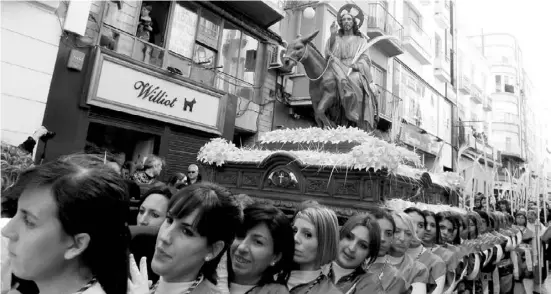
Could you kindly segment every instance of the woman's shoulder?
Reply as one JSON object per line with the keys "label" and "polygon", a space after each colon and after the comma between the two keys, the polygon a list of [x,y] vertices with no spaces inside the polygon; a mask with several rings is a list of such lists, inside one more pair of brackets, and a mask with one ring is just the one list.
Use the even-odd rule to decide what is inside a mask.
{"label": "woman's shoulder", "polygon": [[103,289],[99,283],[95,283],[94,285],[87,289],[83,292],[81,293],[84,294],[106,294],[106,293]]}
{"label": "woman's shoulder", "polygon": [[326,277],[317,282],[313,282],[297,287],[293,288],[289,293],[296,294],[316,293],[323,294],[342,294],[342,293],[329,278],[325,276]]}
{"label": "woman's shoulder", "polygon": [[266,284],[262,286],[258,287],[256,287],[253,293],[256,294],[286,294],[290,293],[286,286],[278,283],[269,283],[271,284]]}
{"label": "woman's shoulder", "polygon": [[205,278],[195,289],[192,294],[222,294],[222,290],[214,284]]}

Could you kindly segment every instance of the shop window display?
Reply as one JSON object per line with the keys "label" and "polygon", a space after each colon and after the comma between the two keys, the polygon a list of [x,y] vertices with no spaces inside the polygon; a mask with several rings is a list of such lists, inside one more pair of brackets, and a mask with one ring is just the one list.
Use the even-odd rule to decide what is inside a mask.
{"label": "shop window display", "polygon": [[139,163],[145,157],[151,154],[159,154],[160,137],[155,135],[122,128],[99,123],[90,123],[87,136],[85,150],[89,152],[107,152],[113,154],[119,155],[122,162],[130,161],[135,163]]}

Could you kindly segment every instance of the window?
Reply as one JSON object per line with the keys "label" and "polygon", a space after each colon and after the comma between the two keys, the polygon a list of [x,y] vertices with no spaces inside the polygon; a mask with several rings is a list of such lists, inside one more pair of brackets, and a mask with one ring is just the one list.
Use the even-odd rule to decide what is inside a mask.
{"label": "window", "polygon": [[452,38],[448,28],[445,31],[445,53],[446,61],[450,62],[450,55],[452,48]]}
{"label": "window", "polygon": [[438,58],[440,57],[441,53],[441,46],[442,48],[441,40],[440,36],[437,34],[435,34],[435,57]]}
{"label": "window", "polygon": [[501,79],[501,75],[495,75],[495,80],[496,87],[495,89],[497,93],[502,92]]}
{"label": "window", "polygon": [[505,140],[506,149],[507,151],[511,151],[512,147],[512,139],[510,137],[506,137]]}
{"label": "window", "polygon": [[257,54],[259,46],[258,40],[246,33],[242,29],[213,12],[190,1],[122,1],[120,10],[115,2],[104,2],[106,6],[104,20],[101,31],[100,46],[131,57],[136,60],[165,69],[235,95],[250,99],[254,98],[257,64]]}
{"label": "window", "polygon": [[416,11],[408,4],[404,6],[405,12],[405,14],[409,20],[409,23],[419,30],[422,29],[422,18],[420,14]]}

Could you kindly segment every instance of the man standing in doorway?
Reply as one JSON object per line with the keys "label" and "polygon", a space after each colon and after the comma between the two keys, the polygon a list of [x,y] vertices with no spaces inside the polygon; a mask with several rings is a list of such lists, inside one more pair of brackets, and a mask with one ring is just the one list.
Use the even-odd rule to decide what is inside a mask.
{"label": "man standing in doorway", "polygon": [[190,164],[188,168],[188,173],[187,177],[188,185],[196,183],[201,181],[201,176],[199,173],[199,169],[197,165],[195,164]]}

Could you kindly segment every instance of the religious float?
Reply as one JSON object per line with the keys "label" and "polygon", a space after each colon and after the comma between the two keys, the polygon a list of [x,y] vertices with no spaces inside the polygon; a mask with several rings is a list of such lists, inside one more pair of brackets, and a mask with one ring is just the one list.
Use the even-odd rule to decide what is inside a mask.
{"label": "religious float", "polygon": [[215,138],[201,148],[198,154],[198,161],[202,163],[205,171],[205,178],[229,188],[236,194],[246,194],[258,200],[271,203],[290,214],[300,202],[314,200],[335,210],[340,218],[346,218],[375,204],[393,198],[429,203],[456,204],[456,192],[462,182],[461,178],[454,173],[431,174],[419,168],[420,160],[417,154],[404,148],[377,138],[357,128],[339,127],[332,129],[313,128],[276,130],[261,135],[257,144],[253,147],[238,148],[233,144],[221,138]]}

